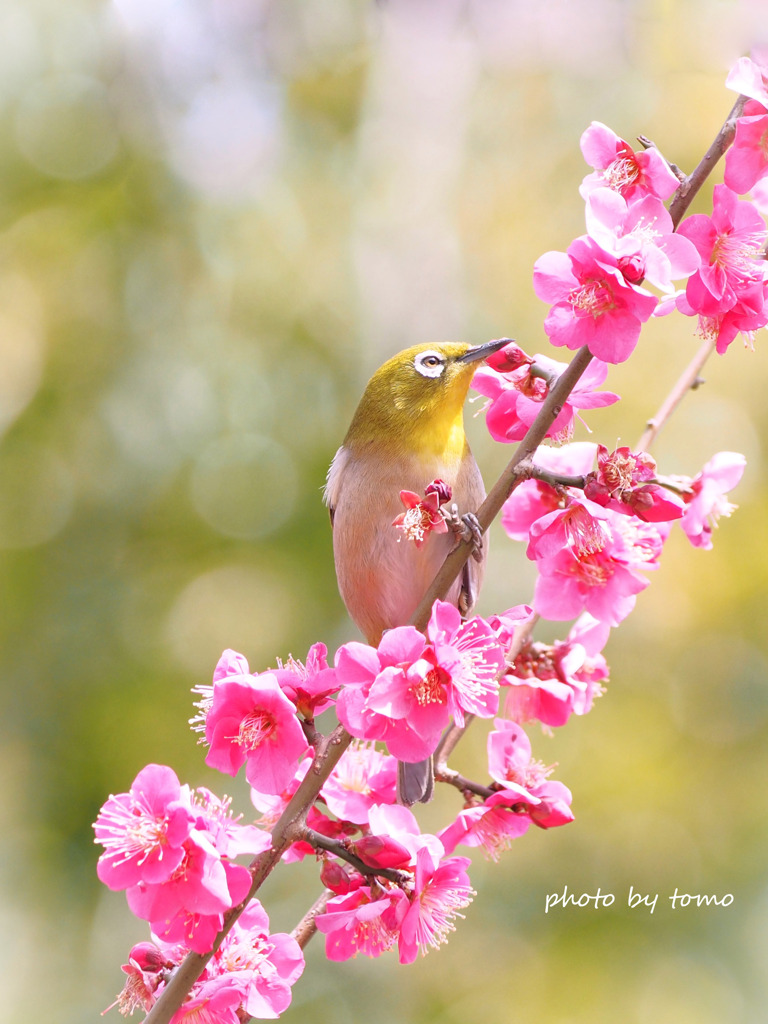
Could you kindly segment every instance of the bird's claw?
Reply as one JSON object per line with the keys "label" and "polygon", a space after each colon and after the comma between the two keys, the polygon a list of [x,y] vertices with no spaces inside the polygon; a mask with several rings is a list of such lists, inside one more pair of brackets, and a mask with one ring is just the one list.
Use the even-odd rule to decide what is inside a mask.
{"label": "bird's claw", "polygon": [[454,502],[449,508],[441,507],[441,511],[449,527],[455,534],[458,542],[463,541],[471,544],[472,548],[471,555],[478,562],[482,561],[483,555],[483,532],[477,517],[474,513],[468,513],[460,514],[457,506]]}

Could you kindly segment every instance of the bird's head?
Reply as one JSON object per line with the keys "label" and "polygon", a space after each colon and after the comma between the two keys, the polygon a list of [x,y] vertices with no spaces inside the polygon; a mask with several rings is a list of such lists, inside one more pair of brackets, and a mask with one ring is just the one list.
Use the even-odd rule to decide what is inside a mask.
{"label": "bird's head", "polygon": [[455,342],[417,345],[401,351],[381,366],[369,381],[351,424],[344,443],[346,447],[373,444],[379,444],[418,451],[443,451],[451,438],[463,437],[462,411],[471,380],[478,363],[509,342],[507,338],[476,346]]}

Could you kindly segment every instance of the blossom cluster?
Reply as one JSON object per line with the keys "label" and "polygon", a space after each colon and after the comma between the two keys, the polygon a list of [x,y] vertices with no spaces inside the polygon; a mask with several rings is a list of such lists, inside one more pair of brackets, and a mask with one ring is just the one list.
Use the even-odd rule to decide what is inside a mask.
{"label": "blossom cluster", "polygon": [[[766,227],[756,202],[739,198],[754,190],[760,193],[768,178],[768,90],[765,85],[768,53],[758,53],[740,60],[728,76],[727,85],[749,98],[737,120],[733,144],[725,157],[725,183],[714,187],[712,214],[693,214],[676,227],[664,203],[676,194],[681,181],[654,146],[638,152],[605,125],[594,121],[581,137],[582,154],[594,170],[583,179],[581,193],[586,202],[586,233],[573,241],[566,252],[546,252],[534,267],[534,291],[551,306],[543,327],[553,345],[576,349],[586,345],[595,358],[611,363],[624,362],[635,348],[643,322],[674,309],[697,318],[699,333],[712,340],[721,354],[740,332],[751,342],[755,331],[768,323],[768,286],[765,257]],[[662,301],[644,286],[646,282],[662,293]],[[675,282],[685,282],[685,288],[675,292]]]}
{"label": "blossom cluster", "polygon": [[[153,1008],[188,951],[209,956],[204,970],[171,1021],[235,1024],[249,1017],[274,1019],[286,1009],[305,962],[297,936],[275,931],[254,892],[271,866],[315,858],[324,894],[310,916],[331,961],[395,951],[404,965],[444,943],[473,897],[469,857],[455,855],[459,846],[478,848],[494,861],[533,825],[544,830],[573,821],[571,792],[533,752],[529,724],[547,733],[590,711],[609,679],[604,650],[611,631],[630,614],[676,525],[696,548],[711,549],[716,521],[734,510],[727,496],[741,478],[746,460],[736,452],[717,452],[695,476],[662,475],[648,451],[572,440],[581,413],[613,405],[620,396],[603,388],[611,365],[629,358],[649,317],[675,311],[698,318],[698,329],[721,354],[740,331],[749,340],[768,320],[766,229],[758,203],[768,179],[768,52],[738,61],[726,83],[747,98],[725,164],[725,183],[714,187],[712,215],[696,214],[676,223],[665,204],[679,193],[680,176],[651,144],[639,152],[597,121],[582,134],[581,149],[593,170],[581,183],[587,231],[562,252],[547,252],[534,266],[533,289],[550,307],[543,326],[553,345],[590,351],[592,361],[553,415],[544,443],[520,467],[520,479],[502,507],[501,525],[512,540],[522,542],[538,573],[530,604],[466,620],[452,604],[437,600],[424,630],[403,624],[386,631],[378,644],[342,643],[331,659],[324,643],[314,643],[303,662],[293,658],[254,673],[242,653],[224,650],[209,684],[199,685],[191,726],[206,749],[205,764],[229,776],[244,773],[258,820],[247,824],[210,790],[182,785],[171,767],[153,764],[140,771],[128,791],[108,798],[95,822],[99,879],[112,890],[125,891],[130,911],[150,925],[151,940],[134,945],[123,968],[127,981],[115,1004],[125,1014]],[[525,438],[566,365],[509,342],[474,373],[473,388],[485,398],[486,425],[494,439],[507,443]],[[437,761],[437,778],[457,790],[462,804],[436,833],[422,833],[413,810],[398,803],[397,762],[423,762]],[[423,494],[400,491],[404,511],[390,524],[399,541],[419,549],[452,526],[451,490],[442,480],[424,481]],[[475,718],[490,723],[482,779],[468,779],[445,764],[444,746]],[[530,638],[536,619],[570,624],[563,638],[548,645]],[[348,744],[340,757],[328,761],[331,731],[317,723],[337,716]]]}

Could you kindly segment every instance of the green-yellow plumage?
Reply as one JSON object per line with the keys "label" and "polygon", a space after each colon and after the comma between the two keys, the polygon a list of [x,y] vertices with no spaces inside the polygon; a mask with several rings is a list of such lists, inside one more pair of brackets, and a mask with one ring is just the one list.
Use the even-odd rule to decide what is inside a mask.
{"label": "green-yellow plumage", "polygon": [[[463,422],[463,407],[476,363],[505,343],[494,342],[473,348],[463,343],[422,344],[402,351],[380,367],[368,383],[345,438],[330,467],[325,493],[333,524],[334,554],[340,592],[351,616],[370,644],[377,645],[384,630],[407,624],[456,540],[451,534],[430,533],[419,548],[391,525],[403,508],[399,491],[409,490],[421,495],[432,480],[443,479],[451,488],[460,513],[474,513],[485,497],[482,479],[466,439]],[[471,560],[446,597],[466,614],[474,602],[482,576],[484,561]],[[406,803],[423,798],[406,794]]]}

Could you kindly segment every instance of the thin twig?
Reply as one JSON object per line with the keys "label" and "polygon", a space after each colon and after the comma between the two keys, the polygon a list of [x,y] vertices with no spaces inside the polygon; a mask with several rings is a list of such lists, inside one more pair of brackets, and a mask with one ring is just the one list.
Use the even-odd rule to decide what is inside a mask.
{"label": "thin twig", "polygon": [[329,899],[333,897],[334,893],[330,890],[326,889],[320,895],[291,932],[292,937],[296,940],[299,946],[303,949],[314,935],[317,929],[316,921],[316,917],[323,912]]}
{"label": "thin twig", "polygon": [[647,422],[645,430],[638,442],[635,451],[648,451],[661,429],[677,406],[689,391],[702,383],[699,373],[716,346],[716,335],[707,338],[673,386],[654,417]]}
{"label": "thin twig", "polygon": [[669,209],[674,228],[676,229],[690,205],[693,199],[716,164],[732,143],[736,127],[736,122],[743,110],[748,97],[740,95],[715,139],[696,168],[679,187]]}
{"label": "thin twig", "polygon": [[302,838],[316,849],[324,850],[345,861],[355,868],[360,874],[383,877],[397,884],[402,884],[407,878],[406,874],[393,868],[376,868],[368,865],[345,846],[343,842],[323,835],[311,829],[305,829]]}

